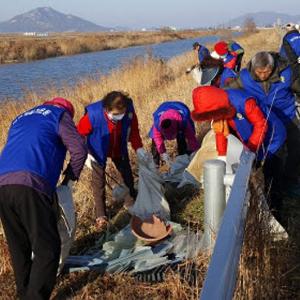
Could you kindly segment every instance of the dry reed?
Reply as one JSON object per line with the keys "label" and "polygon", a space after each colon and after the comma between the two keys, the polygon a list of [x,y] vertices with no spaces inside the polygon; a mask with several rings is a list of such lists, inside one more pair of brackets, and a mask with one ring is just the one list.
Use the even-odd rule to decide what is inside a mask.
{"label": "dry reed", "polygon": [[[191,92],[195,85],[191,78],[184,74],[184,70],[195,62],[192,54],[188,53],[165,62],[152,57],[135,59],[125,64],[118,70],[109,75],[101,77],[99,81],[88,79],[71,89],[67,87],[60,92],[50,87],[46,95],[39,95],[35,93],[29,93],[25,102],[11,102],[1,105],[0,115],[1,119],[1,127],[0,146],[4,145],[10,122],[20,113],[36,104],[40,103],[40,99],[47,99],[59,95],[71,99],[76,109],[76,122],[84,112],[84,106],[102,97],[111,90],[124,90],[133,97],[140,124],[140,127],[145,144],[149,148],[149,141],[147,135],[151,122],[151,114],[161,102],[172,99],[181,100],[191,107]],[[167,280],[163,283],[154,285],[138,283],[132,278],[125,275],[114,277],[108,275],[102,276],[93,273],[85,274],[73,274],[59,279],[55,294],[55,299],[65,299],[69,297],[77,299],[197,299],[203,280],[207,266],[208,258],[204,255],[196,260],[197,285],[191,285],[188,281],[183,279],[176,273],[170,272]],[[282,245],[280,255],[276,255],[268,234],[268,226],[263,222],[256,228],[257,217],[254,210],[250,208],[246,234],[246,242],[243,249],[236,299],[267,299],[265,296],[283,295],[289,294],[284,289],[285,280],[279,275],[288,267],[286,263],[290,256],[288,251],[284,252],[288,245]],[[73,252],[78,253],[100,237],[93,225],[93,200],[89,188],[90,172],[84,169],[80,182],[76,184],[74,194],[79,221],[77,233],[77,240],[74,246]],[[246,47],[247,59],[259,50],[274,50],[279,46],[280,38],[277,33],[271,31],[259,33],[238,39]],[[0,229],[0,299],[11,299],[15,297],[12,274],[3,234]],[[121,224],[129,216],[122,210],[112,217],[115,224]],[[274,258],[278,266],[274,268]],[[251,207],[255,206],[254,200]]]}

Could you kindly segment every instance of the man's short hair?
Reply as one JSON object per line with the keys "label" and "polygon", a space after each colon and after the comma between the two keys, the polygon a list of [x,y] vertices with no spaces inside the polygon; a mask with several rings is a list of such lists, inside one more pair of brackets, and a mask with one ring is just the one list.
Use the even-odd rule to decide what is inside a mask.
{"label": "man's short hair", "polygon": [[196,50],[198,46],[199,48],[200,46],[199,42],[195,42],[193,45],[193,49]]}
{"label": "man's short hair", "polygon": [[265,52],[258,52],[251,60],[251,65],[253,69],[270,67],[273,68],[275,63],[274,60],[273,56],[268,52],[264,51]]}

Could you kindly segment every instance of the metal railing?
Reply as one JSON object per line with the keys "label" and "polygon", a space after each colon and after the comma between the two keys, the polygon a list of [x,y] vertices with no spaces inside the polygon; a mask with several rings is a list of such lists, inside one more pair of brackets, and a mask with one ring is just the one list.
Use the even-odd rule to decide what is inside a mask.
{"label": "metal railing", "polygon": [[238,167],[227,204],[217,236],[210,263],[204,284],[200,297],[203,300],[219,300],[232,299],[235,290],[240,256],[244,236],[244,232],[249,200],[248,185],[253,163],[255,158],[254,154],[246,150],[244,150],[241,155],[239,167]]}

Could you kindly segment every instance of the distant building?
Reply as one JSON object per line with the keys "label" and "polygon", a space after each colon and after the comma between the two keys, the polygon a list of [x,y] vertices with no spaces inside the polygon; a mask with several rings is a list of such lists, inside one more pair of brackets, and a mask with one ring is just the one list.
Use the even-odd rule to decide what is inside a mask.
{"label": "distant building", "polygon": [[26,32],[22,34],[25,36],[32,36],[41,37],[45,37],[49,36],[49,33],[45,33],[31,32]]}

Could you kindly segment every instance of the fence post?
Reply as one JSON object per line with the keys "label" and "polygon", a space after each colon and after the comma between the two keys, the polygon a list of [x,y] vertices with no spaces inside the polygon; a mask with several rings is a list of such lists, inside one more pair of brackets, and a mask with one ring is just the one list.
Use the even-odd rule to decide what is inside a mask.
{"label": "fence post", "polygon": [[216,234],[220,225],[225,208],[226,207],[225,192],[224,178],[226,170],[226,165],[224,161],[218,160],[209,160],[204,163],[204,229],[204,248],[211,248],[213,245],[214,237]]}

